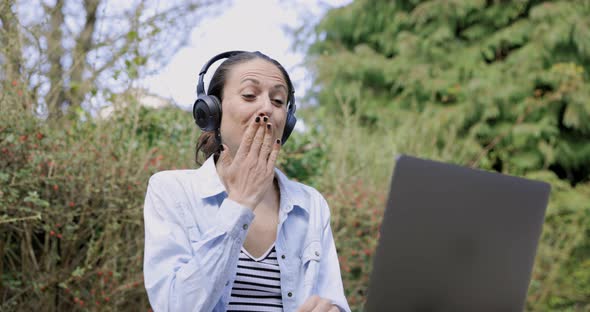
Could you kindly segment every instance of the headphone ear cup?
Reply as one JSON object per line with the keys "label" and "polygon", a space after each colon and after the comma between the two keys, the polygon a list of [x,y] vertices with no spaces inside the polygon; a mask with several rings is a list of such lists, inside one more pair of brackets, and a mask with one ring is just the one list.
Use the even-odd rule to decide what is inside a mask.
{"label": "headphone ear cup", "polygon": [[193,116],[195,120],[195,123],[199,126],[202,131],[213,131],[218,129],[220,125],[221,117],[221,105],[219,100],[216,96],[212,96],[203,95],[198,97],[194,104],[193,109]]}
{"label": "headphone ear cup", "polygon": [[212,104],[215,108],[215,109],[218,113],[219,114],[219,118],[221,118],[221,102],[218,97],[214,95],[209,95],[211,96],[208,96],[212,102]]}
{"label": "headphone ear cup", "polygon": [[281,145],[284,145],[287,140],[294,129],[297,119],[294,114],[295,113],[289,112],[287,116],[287,118],[286,122],[281,141]]}

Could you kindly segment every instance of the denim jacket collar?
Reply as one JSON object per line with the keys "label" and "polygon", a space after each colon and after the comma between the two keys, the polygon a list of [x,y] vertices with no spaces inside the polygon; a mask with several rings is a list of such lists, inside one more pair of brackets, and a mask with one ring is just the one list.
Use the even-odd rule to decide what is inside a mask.
{"label": "denim jacket collar", "polygon": [[[206,160],[200,168],[196,170],[196,177],[195,182],[197,185],[197,191],[202,198],[212,197],[226,191],[225,187],[221,181],[217,172],[213,155]],[[286,205],[281,205],[281,209],[285,209],[284,212],[288,214],[293,208],[298,207],[309,213],[308,207],[302,202],[301,189],[297,183],[289,180],[287,176],[275,166],[275,177],[278,179],[281,198],[281,202]]]}

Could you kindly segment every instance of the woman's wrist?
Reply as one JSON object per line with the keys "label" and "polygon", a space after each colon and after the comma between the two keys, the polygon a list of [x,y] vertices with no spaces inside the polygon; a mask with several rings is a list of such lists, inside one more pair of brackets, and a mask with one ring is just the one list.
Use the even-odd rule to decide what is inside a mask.
{"label": "woman's wrist", "polygon": [[239,196],[234,195],[230,193],[227,198],[241,205],[249,208],[253,211],[255,207],[257,205],[250,200],[247,200]]}

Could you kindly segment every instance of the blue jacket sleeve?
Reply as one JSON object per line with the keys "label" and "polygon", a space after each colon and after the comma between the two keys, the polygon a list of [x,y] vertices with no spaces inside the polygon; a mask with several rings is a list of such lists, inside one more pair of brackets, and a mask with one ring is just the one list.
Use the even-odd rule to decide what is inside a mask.
{"label": "blue jacket sleeve", "polygon": [[191,237],[184,226],[183,203],[177,201],[171,193],[166,191],[167,182],[155,174],[150,180],[146,195],[144,207],[145,238],[144,261],[144,281],[150,303],[154,311],[212,311],[221,297],[225,286],[236,269],[240,249],[247,233],[247,226],[252,222],[254,215],[252,210],[226,198],[219,208],[216,217],[217,223],[206,232],[196,238]]}
{"label": "blue jacket sleeve", "polygon": [[[330,218],[328,218],[323,227],[322,249],[324,253],[323,259],[320,263],[320,267],[318,279],[318,296],[331,300],[333,304],[337,305],[341,311],[351,312],[345,296],[343,286],[338,258],[332,231],[330,224]],[[322,196],[323,208],[327,211],[327,215],[329,216],[329,209],[327,204]]]}

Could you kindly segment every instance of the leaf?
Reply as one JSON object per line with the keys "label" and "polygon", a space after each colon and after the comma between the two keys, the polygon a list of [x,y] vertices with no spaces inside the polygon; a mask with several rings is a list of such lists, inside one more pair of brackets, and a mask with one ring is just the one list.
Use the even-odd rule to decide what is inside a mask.
{"label": "leaf", "polygon": [[5,183],[9,181],[10,179],[10,174],[4,172],[0,172],[0,182],[5,182]]}
{"label": "leaf", "polygon": [[143,56],[136,56],[133,60],[133,62],[137,65],[145,65],[146,61],[147,63],[147,58]]}
{"label": "leaf", "polygon": [[76,277],[81,277],[83,276],[85,272],[85,268],[81,267],[77,267],[71,272],[71,276]]}
{"label": "leaf", "polygon": [[138,39],[138,32],[134,30],[127,32],[127,39],[131,41],[135,41],[134,40]]}
{"label": "leaf", "polygon": [[25,202],[31,203],[37,206],[43,207],[47,207],[49,206],[49,202],[40,198],[37,192],[38,191],[29,191],[27,195],[24,199],[24,203]]}

